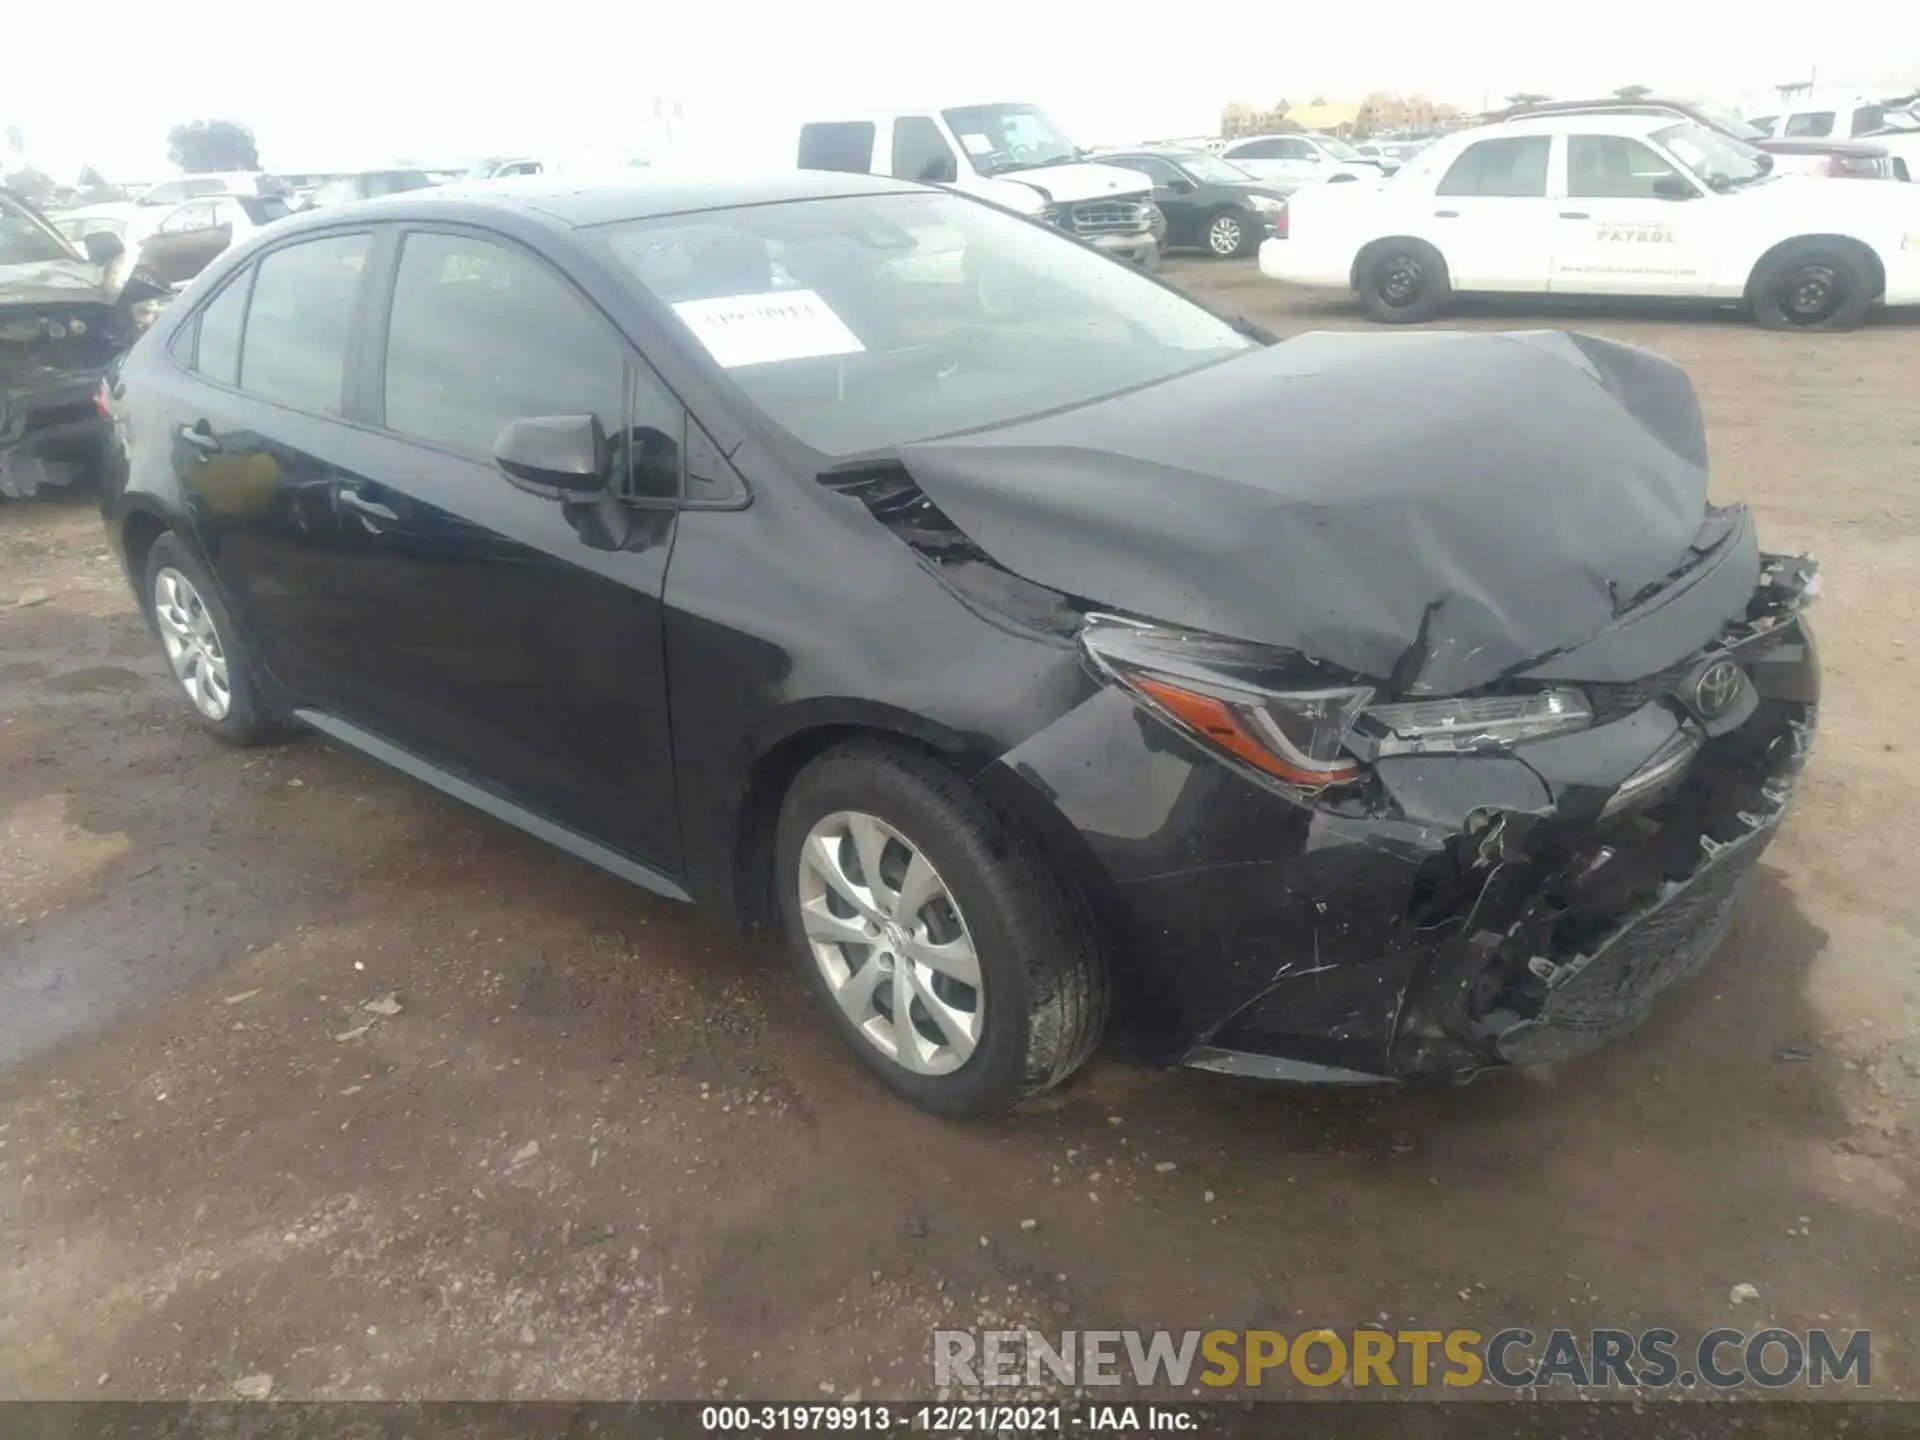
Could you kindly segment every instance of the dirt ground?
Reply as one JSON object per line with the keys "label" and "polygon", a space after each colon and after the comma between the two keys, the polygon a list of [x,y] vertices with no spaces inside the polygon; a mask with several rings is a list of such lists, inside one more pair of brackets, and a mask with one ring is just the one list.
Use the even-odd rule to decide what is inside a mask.
{"label": "dirt ground", "polygon": [[[1920,324],[1882,321],[1855,335],[1792,338],[1716,318],[1531,310],[1475,314],[1453,324],[1579,327],[1653,346],[1691,369],[1710,419],[1717,499],[1751,501],[1771,548],[1817,552],[1828,584],[1816,615],[1828,686],[1819,751],[1722,956],[1631,1040],[1584,1062],[1474,1086],[1353,1095],[1291,1091],[1097,1062],[1060,1093],[1001,1124],[940,1123],[889,1099],[854,1067],[776,954],[322,742],[236,754],[198,731],[103,546],[90,501],[0,505],[0,1396],[203,1397],[262,1374],[286,1397],[929,1397],[935,1325],[1060,1328],[1423,1327],[1871,1327],[1878,1394],[1915,1392],[1920,975],[1920,747],[1914,725],[1920,596]],[[1283,332],[1358,325],[1345,304],[1304,300],[1239,265],[1179,263],[1179,281]]]}

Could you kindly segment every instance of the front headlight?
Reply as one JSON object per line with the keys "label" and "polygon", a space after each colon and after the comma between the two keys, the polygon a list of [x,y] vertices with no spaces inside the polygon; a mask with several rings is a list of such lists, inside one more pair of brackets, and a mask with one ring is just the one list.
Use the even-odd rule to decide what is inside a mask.
{"label": "front headlight", "polygon": [[1365,711],[1364,724],[1377,756],[1412,754],[1447,754],[1508,746],[1515,743],[1585,729],[1593,722],[1587,698],[1578,690],[1563,688],[1520,695],[1469,697],[1376,705]]}
{"label": "front headlight", "polygon": [[1082,635],[1083,646],[1096,667],[1138,697],[1170,724],[1204,744],[1269,777],[1292,786],[1318,788],[1359,777],[1362,766],[1344,750],[1345,741],[1373,693],[1372,687],[1319,684],[1305,662],[1248,644],[1095,616]]}
{"label": "front headlight", "polygon": [[1091,663],[1173,726],[1237,762],[1293,787],[1319,788],[1360,777],[1364,763],[1392,756],[1457,754],[1494,749],[1589,728],[1594,716],[1583,692],[1566,687],[1521,694],[1373,704],[1375,687],[1334,677],[1304,657],[1266,647],[1095,614],[1080,636]]}

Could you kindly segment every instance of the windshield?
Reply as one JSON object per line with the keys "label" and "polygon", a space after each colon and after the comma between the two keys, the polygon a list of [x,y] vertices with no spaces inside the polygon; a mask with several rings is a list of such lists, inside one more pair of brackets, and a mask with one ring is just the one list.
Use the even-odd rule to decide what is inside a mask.
{"label": "windshield", "polygon": [[77,257],[60,236],[31,212],[4,195],[0,195],[0,265],[26,265],[70,261]]}
{"label": "windshield", "polygon": [[1170,158],[1198,181],[1211,184],[1247,184],[1255,178],[1236,164],[1203,152],[1177,155]]}
{"label": "windshield", "polygon": [[1352,146],[1337,138],[1325,136],[1310,137],[1317,145],[1335,158],[1345,161],[1357,160],[1362,158]]}
{"label": "windshield", "polygon": [[806,200],[607,225],[587,231],[676,316],[691,338],[765,417],[816,452],[842,457],[1014,421],[1107,397],[1238,355],[1254,343],[1185,298],[1124,265],[992,206],[941,192]]}
{"label": "windshield", "polygon": [[1766,158],[1751,146],[1688,121],[1652,132],[1651,138],[1664,146],[1691,171],[1711,188],[1721,190],[1755,182],[1767,176],[1770,166]]}
{"label": "windshield", "polygon": [[1082,153],[1044,112],[1031,104],[960,106],[942,112],[975,170],[984,175],[1077,161]]}

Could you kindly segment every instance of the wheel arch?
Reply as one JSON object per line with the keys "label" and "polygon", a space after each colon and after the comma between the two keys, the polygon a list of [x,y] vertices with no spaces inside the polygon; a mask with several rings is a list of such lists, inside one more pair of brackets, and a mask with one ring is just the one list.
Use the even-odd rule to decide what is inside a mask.
{"label": "wheel arch", "polygon": [[1877,300],[1884,296],[1886,285],[1886,268],[1884,260],[1872,245],[1856,236],[1838,233],[1810,232],[1791,236],[1775,243],[1760,255],[1749,270],[1742,296],[1749,305],[1753,300],[1757,281],[1766,268],[1779,257],[1796,247],[1809,244],[1830,244],[1849,248],[1861,255],[1868,265],[1871,278],[1872,299]]}
{"label": "wheel arch", "polygon": [[990,745],[907,712],[869,705],[814,707],[767,739],[748,768],[733,812],[728,877],[732,918],[743,928],[754,931],[777,923],[773,850],[779,812],[789,790],[804,768],[829,751],[852,741],[868,740],[918,753],[953,770],[1036,842],[1063,882],[1074,886],[1090,905],[1102,951],[1113,954],[1108,920],[1118,912],[1108,893],[1111,883],[1086,840],[1034,786],[1000,761]]}
{"label": "wheel arch", "polygon": [[[152,625],[152,604],[145,581],[148,559],[153,546],[161,536],[174,530],[164,517],[153,510],[137,508],[129,511],[121,520],[119,526],[119,543],[123,564],[143,617]],[[189,549],[198,550],[188,540]]]}
{"label": "wheel arch", "polygon": [[745,929],[758,929],[776,922],[778,913],[773,887],[772,851],[780,809],[793,782],[808,765],[831,749],[865,738],[916,752],[969,776],[987,762],[978,743],[912,713],[870,704],[814,701],[798,706],[778,728],[762,736],[733,804],[726,877],[734,919]]}
{"label": "wheel arch", "polygon": [[1383,250],[1395,245],[1416,244],[1431,251],[1439,257],[1446,277],[1451,281],[1451,267],[1446,255],[1439,245],[1427,237],[1409,233],[1400,233],[1376,238],[1363,244],[1356,254],[1350,267],[1349,280],[1350,289],[1358,293],[1361,274],[1374,257]]}

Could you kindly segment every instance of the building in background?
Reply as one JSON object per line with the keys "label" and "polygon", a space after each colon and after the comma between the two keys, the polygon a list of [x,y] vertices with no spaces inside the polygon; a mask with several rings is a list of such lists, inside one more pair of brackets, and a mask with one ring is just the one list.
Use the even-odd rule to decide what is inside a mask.
{"label": "building in background", "polygon": [[1469,119],[1455,106],[1432,100],[1417,92],[1406,94],[1376,90],[1357,103],[1333,100],[1317,95],[1306,105],[1293,105],[1284,100],[1265,108],[1238,102],[1228,104],[1222,111],[1221,134],[1223,138],[1308,131],[1354,139],[1379,134],[1429,134],[1456,128]]}

